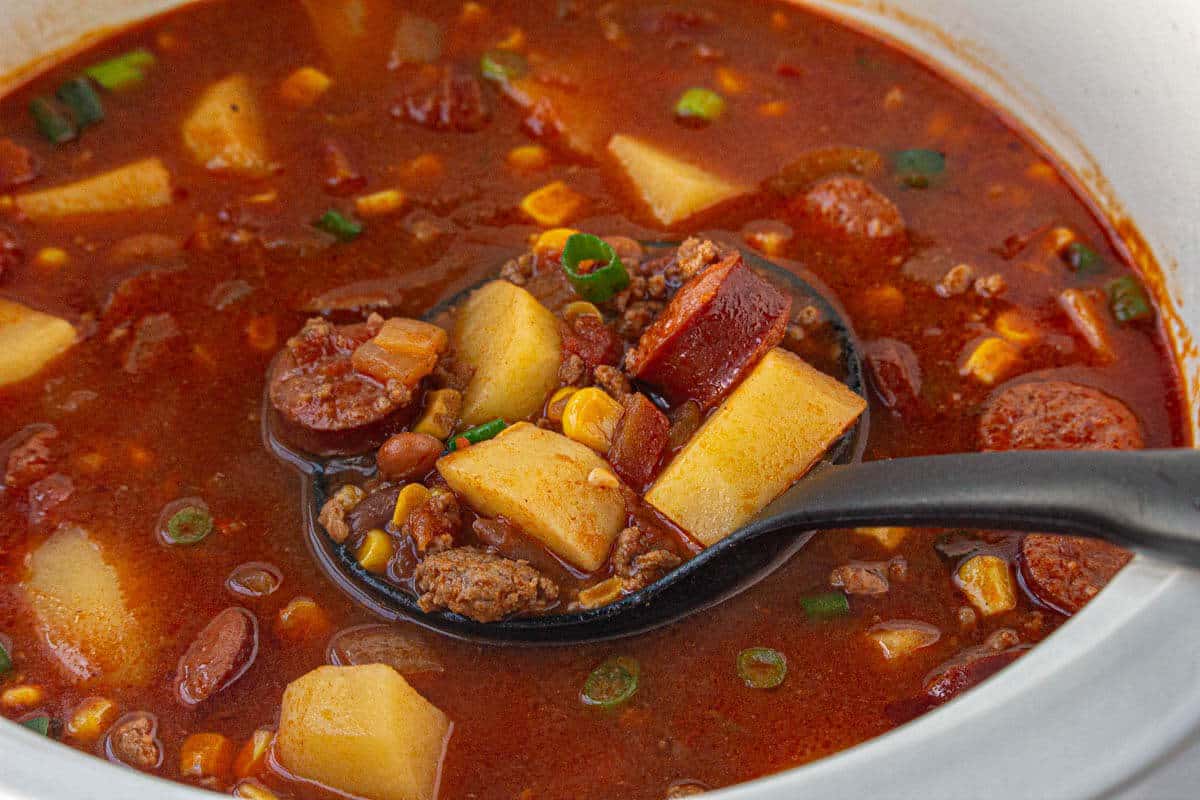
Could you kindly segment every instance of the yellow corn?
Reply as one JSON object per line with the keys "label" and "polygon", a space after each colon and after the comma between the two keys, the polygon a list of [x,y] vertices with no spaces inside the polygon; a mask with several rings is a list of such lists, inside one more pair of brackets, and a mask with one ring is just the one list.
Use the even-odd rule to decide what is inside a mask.
{"label": "yellow corn", "polygon": [[564,319],[569,322],[580,316],[592,316],[598,318],[602,318],[602,314],[594,304],[586,301],[575,301],[568,304],[563,310],[562,315]]}
{"label": "yellow corn", "polygon": [[44,693],[41,687],[29,684],[24,684],[7,688],[0,696],[0,704],[9,709],[28,708],[38,705],[44,699]]}
{"label": "yellow corn", "polygon": [[746,242],[759,251],[769,256],[781,256],[795,234],[790,226],[779,222],[771,221],[767,222],[753,223],[742,230],[742,235]]}
{"label": "yellow corn", "polygon": [[273,792],[258,782],[253,780],[243,780],[237,784],[233,792],[233,796],[242,800],[279,800],[278,796]]}
{"label": "yellow corn", "polygon": [[564,434],[574,440],[582,443],[602,453],[606,453],[610,447],[623,410],[621,405],[600,388],[588,387],[577,391],[571,396],[563,410],[562,423]]}
{"label": "yellow corn", "polygon": [[979,612],[987,616],[1010,611],[1016,607],[1016,596],[1013,578],[1008,564],[1005,560],[993,555],[979,555],[971,558],[958,569],[957,577],[960,588]]}
{"label": "yellow corn", "polygon": [[558,254],[562,252],[568,239],[579,231],[568,228],[554,228],[541,233],[534,242],[533,249],[537,255]]}
{"label": "yellow corn", "polygon": [[69,254],[61,248],[53,247],[47,247],[42,249],[35,255],[35,264],[40,267],[47,269],[57,269],[66,265],[70,259]]}
{"label": "yellow corn", "polygon": [[546,415],[549,420],[556,423],[561,423],[565,407],[573,394],[578,390],[574,387],[564,387],[557,390],[551,397],[546,407]]}
{"label": "yellow corn", "polygon": [[410,483],[404,487],[398,495],[392,519],[392,526],[398,530],[406,523],[412,512],[430,499],[432,493],[424,486],[417,483]]}
{"label": "yellow corn", "polygon": [[234,744],[227,737],[214,733],[199,733],[187,737],[181,746],[180,757],[180,773],[186,777],[227,779],[231,772],[234,750]]}
{"label": "yellow corn", "polygon": [[406,199],[404,193],[395,189],[388,189],[355,198],[355,207],[358,214],[365,217],[374,216],[379,216],[396,212],[404,206]]}
{"label": "yellow corn", "polygon": [[288,103],[299,108],[306,108],[311,106],[333,85],[330,77],[316,68],[306,66],[293,71],[280,86],[280,95]]}
{"label": "yellow corn", "polygon": [[263,770],[268,750],[273,740],[274,734],[270,729],[260,728],[248,739],[238,753],[233,764],[233,770],[235,777],[241,779],[257,775]]}
{"label": "yellow corn", "polygon": [[1044,161],[1038,160],[1031,164],[1026,171],[1027,176],[1033,179],[1043,181],[1050,181],[1057,178],[1057,174],[1052,166]]}
{"label": "yellow corn", "polygon": [[1002,380],[1014,371],[1020,359],[1020,351],[1011,343],[1001,338],[992,336],[984,339],[977,345],[960,369],[960,375],[973,377],[981,383],[990,386]]}
{"label": "yellow corn", "polygon": [[888,550],[896,550],[908,534],[909,529],[905,527],[861,527],[854,529],[856,534],[873,538],[883,547]]}
{"label": "yellow corn", "polygon": [[444,441],[451,433],[462,407],[462,396],[459,391],[452,389],[440,389],[428,393],[425,408],[421,417],[412,428],[414,432],[426,434]]}
{"label": "yellow corn", "polygon": [[366,533],[356,553],[356,559],[361,566],[368,571],[377,574],[381,574],[386,571],[387,565],[394,553],[395,548],[390,536],[384,531],[380,529],[372,529]]}
{"label": "yellow corn", "polygon": [[274,203],[278,198],[278,191],[271,189],[266,191],[257,193],[246,198],[246,201],[253,204],[266,205]]}
{"label": "yellow corn", "polygon": [[761,116],[768,117],[780,117],[787,113],[789,107],[787,103],[780,100],[776,100],[765,103],[759,106],[758,111]]}
{"label": "yellow corn", "polygon": [[515,27],[510,29],[506,37],[495,45],[497,49],[506,50],[520,50],[525,46],[526,38],[524,31],[520,28]]}
{"label": "yellow corn", "polygon": [[997,333],[1008,341],[1020,347],[1032,345],[1040,339],[1042,334],[1037,325],[1019,310],[1013,309],[1001,313],[996,317],[993,326]]}
{"label": "yellow corn", "polygon": [[65,726],[65,732],[70,738],[83,743],[90,743],[98,740],[117,717],[118,708],[114,702],[104,697],[92,697],[84,700],[75,710]]}
{"label": "yellow corn", "polygon": [[548,149],[541,145],[530,144],[512,148],[507,155],[507,163],[514,169],[529,171],[541,169],[547,166],[550,161],[550,154]]}
{"label": "yellow corn", "polygon": [[746,90],[746,82],[743,76],[734,70],[724,66],[716,68],[715,75],[715,80],[719,88],[724,92],[728,94],[737,94]]}
{"label": "yellow corn", "polygon": [[586,608],[593,608],[609,604],[619,598],[623,591],[623,581],[620,577],[614,576],[578,593],[578,602]]}
{"label": "yellow corn", "polygon": [[328,634],[331,628],[331,623],[322,608],[312,599],[306,596],[296,596],[279,612],[276,623],[276,633],[284,640],[295,641],[317,639]]}
{"label": "yellow corn", "polygon": [[584,197],[561,181],[555,181],[528,194],[520,203],[520,208],[538,224],[549,227],[563,225],[581,210],[586,201]]}
{"label": "yellow corn", "polygon": [[445,166],[443,159],[437,154],[425,153],[406,163],[401,169],[401,173],[404,178],[415,181],[422,181],[440,177],[444,174]]}

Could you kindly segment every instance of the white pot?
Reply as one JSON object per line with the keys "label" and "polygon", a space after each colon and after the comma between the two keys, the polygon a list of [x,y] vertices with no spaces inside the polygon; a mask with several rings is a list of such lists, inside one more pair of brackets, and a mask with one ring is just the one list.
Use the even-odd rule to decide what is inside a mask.
{"label": "white pot", "polygon": [[[1098,599],[1032,652],[977,690],[897,730],[815,764],[710,795],[728,800],[768,800],[863,797],[978,798],[1195,797],[1200,765],[1200,643],[1194,613],[1200,606],[1200,576],[1138,558]],[[1135,220],[1149,250],[1136,246],[1135,256],[1153,255],[1162,268],[1161,292],[1177,349],[1184,354],[1192,428],[1200,410],[1200,359],[1187,331],[1200,331],[1200,252],[1200,6],[1195,0],[1002,0],[908,0],[891,4],[867,0],[809,1],[903,43],[990,95],[1057,153],[1107,213],[1120,220]],[[213,796],[126,770],[38,737],[14,725],[0,725],[0,798],[118,800],[136,797],[194,800]],[[0,0],[0,75],[76,44],[81,37],[181,3],[168,0]]]}

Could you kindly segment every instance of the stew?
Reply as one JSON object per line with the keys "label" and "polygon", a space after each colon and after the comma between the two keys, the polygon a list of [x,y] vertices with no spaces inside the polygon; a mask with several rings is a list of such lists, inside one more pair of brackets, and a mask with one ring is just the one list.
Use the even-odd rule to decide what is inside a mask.
{"label": "stew", "polygon": [[[603,606],[655,581],[730,533],[803,473],[869,407],[865,459],[976,450],[1185,446],[1180,379],[1156,306],[1115,233],[1040,147],[984,102],[901,52],[820,16],[782,4],[689,0],[674,3],[330,0],[244,4],[209,0],[124,31],[61,63],[0,100],[0,714],[38,733],[123,766],[245,798],[660,798],[688,796],[805,763],[881,734],[953,698],[1017,659],[1085,606],[1131,557],[1098,541],[1013,532],[877,528],[821,533],[778,571],[736,598],[668,628],[621,642],[559,649],[484,648],[377,620],[340,592],[309,555],[298,462],[332,463],[320,527],[366,570],[413,594],[426,609],[487,621]],[[837,340],[820,311],[755,266],[755,253],[809,280],[853,322],[870,374],[864,399],[839,382]]]}

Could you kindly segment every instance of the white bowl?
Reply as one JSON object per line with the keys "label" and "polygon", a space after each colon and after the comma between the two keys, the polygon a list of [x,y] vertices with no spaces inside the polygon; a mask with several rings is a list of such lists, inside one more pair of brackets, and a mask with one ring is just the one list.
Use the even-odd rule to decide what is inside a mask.
{"label": "white bowl", "polygon": [[[1138,558],[1090,605],[1045,642],[985,685],[906,726],[814,764],[709,795],[716,800],[769,800],[864,797],[966,798],[1194,797],[1200,754],[1200,637],[1194,633],[1195,610],[1200,608],[1200,575]],[[1059,155],[1105,212],[1123,224],[1135,219],[1142,236],[1129,239],[1134,257],[1162,265],[1160,291],[1172,336],[1184,359],[1192,429],[1200,412],[1200,359],[1187,331],[1200,331],[1200,274],[1189,268],[1200,261],[1200,4],[1193,0],[1157,0],[1153,4],[1110,0],[912,0],[889,4],[868,0],[808,0],[810,4],[899,41],[991,97]],[[15,725],[0,725],[0,798],[116,800],[150,796],[167,800],[201,800],[212,795],[126,770],[46,740]],[[182,3],[170,0],[0,0],[0,76],[79,43],[81,37]]]}

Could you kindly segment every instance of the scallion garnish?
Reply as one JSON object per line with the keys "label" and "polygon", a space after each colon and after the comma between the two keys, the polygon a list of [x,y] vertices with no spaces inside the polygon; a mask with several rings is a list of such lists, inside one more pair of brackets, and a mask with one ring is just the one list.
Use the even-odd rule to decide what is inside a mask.
{"label": "scallion garnish", "polygon": [[1124,323],[1146,319],[1153,315],[1153,308],[1142,284],[1133,275],[1126,275],[1107,284],[1106,289],[1109,299],[1109,304],[1112,314],[1119,322]]}
{"label": "scallion garnish", "polygon": [[498,418],[452,436],[447,445],[447,452],[455,452],[458,448],[458,440],[464,439],[471,444],[476,444],[494,437],[508,426],[503,419]]}
{"label": "scallion garnish", "polygon": [[713,91],[706,88],[693,87],[685,91],[676,102],[674,109],[675,115],[683,121],[701,122],[706,123],[715,121],[723,114],[725,107],[725,102],[722,96]]}
{"label": "scallion garnish", "polygon": [[50,732],[51,720],[49,716],[44,715],[40,715],[21,721],[21,725],[43,736],[49,736]]}
{"label": "scallion garnish", "polygon": [[806,614],[810,620],[826,620],[848,615],[850,611],[848,600],[844,594],[839,591],[801,598],[800,602]]}
{"label": "scallion garnish", "polygon": [[175,513],[168,521],[166,527],[166,534],[169,540],[176,544],[188,545],[197,544],[208,536],[213,531],[213,519],[207,510],[194,506],[188,506]]}
{"label": "scallion garnish", "polygon": [[1072,271],[1082,275],[1093,274],[1104,271],[1105,267],[1103,259],[1091,248],[1080,242],[1073,242],[1062,251],[1062,257]]}
{"label": "scallion garnish", "polygon": [[[578,295],[593,303],[603,303],[612,298],[615,294],[629,285],[629,276],[617,253],[610,245],[594,235],[577,233],[570,236],[565,243],[562,253],[562,266],[570,282]],[[586,262],[597,262],[601,265],[588,271],[581,271],[580,267]]]}
{"label": "scallion garnish", "polygon": [[11,656],[6,647],[3,641],[0,641],[0,678],[12,670],[12,663]]}
{"label": "scallion garnish", "polygon": [[335,209],[330,209],[314,223],[316,227],[332,235],[340,241],[345,242],[351,241],[358,237],[363,231],[363,226],[359,223],[349,219]]}
{"label": "scallion garnish", "polygon": [[638,690],[640,668],[638,662],[631,657],[615,656],[606,660],[592,671],[585,682],[580,698],[587,705],[610,709],[622,704],[630,699]]}
{"label": "scallion garnish", "polygon": [[485,79],[499,83],[505,83],[520,79],[528,73],[528,64],[523,56],[518,53],[508,50],[495,49],[484,52],[480,62],[480,72]]}
{"label": "scallion garnish", "polygon": [[40,133],[53,144],[60,144],[73,140],[77,134],[77,128],[68,110],[52,98],[41,96],[34,98],[30,103],[29,110]]}
{"label": "scallion garnish", "polygon": [[99,94],[95,90],[92,83],[87,77],[79,76],[64,83],[58,88],[56,96],[70,111],[75,123],[81,129],[104,120],[105,115]]}
{"label": "scallion garnish", "polygon": [[737,672],[748,688],[767,689],[778,687],[783,681],[787,672],[786,657],[780,652],[771,648],[756,647],[743,650],[737,656]]}
{"label": "scallion garnish", "polygon": [[894,166],[897,179],[903,184],[911,188],[924,189],[929,187],[945,170],[945,156],[940,152],[924,149],[913,149],[898,152],[895,156]]}
{"label": "scallion garnish", "polygon": [[156,58],[151,52],[143,48],[135,50],[93,65],[85,70],[86,74],[102,87],[110,91],[118,91],[141,83],[145,77],[145,70],[156,63]]}

